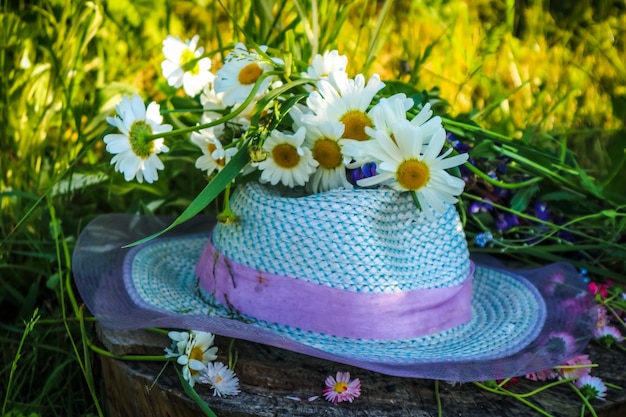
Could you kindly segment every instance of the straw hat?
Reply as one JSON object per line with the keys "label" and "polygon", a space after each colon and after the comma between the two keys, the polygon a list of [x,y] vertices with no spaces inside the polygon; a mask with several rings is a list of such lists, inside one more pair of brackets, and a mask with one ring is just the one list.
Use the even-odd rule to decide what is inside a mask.
{"label": "straw hat", "polygon": [[578,273],[569,264],[561,263],[533,270],[510,271],[491,260],[471,260],[459,216],[452,205],[433,221],[420,215],[409,195],[386,189],[333,191],[307,196],[286,195],[254,182],[238,188],[231,198],[231,207],[240,217],[240,223],[214,226],[208,218],[197,218],[165,236],[129,250],[120,247],[166,227],[167,219],[124,215],[106,215],[93,220],[79,237],[72,263],[77,286],[87,306],[103,325],[119,329],[162,327],[200,330],[261,343],[393,375],[459,381],[498,379],[546,369],[560,364],[579,353],[588,341],[597,318],[593,300]]}

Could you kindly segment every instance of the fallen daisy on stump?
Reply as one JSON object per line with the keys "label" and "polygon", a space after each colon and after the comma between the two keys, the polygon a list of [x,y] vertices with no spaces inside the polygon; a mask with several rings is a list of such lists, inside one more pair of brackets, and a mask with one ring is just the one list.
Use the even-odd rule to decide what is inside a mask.
{"label": "fallen daisy on stump", "polygon": [[214,362],[217,358],[217,347],[213,345],[215,335],[209,332],[193,331],[187,332],[170,331],[168,335],[172,341],[172,347],[165,348],[166,358],[176,358],[177,363],[183,366],[182,371],[183,378],[193,387],[196,383],[209,384],[214,391],[214,396],[235,395],[239,393],[239,382],[233,371],[220,362]]}
{"label": "fallen daisy on stump", "polygon": [[359,379],[357,378],[350,380],[350,372],[337,372],[336,377],[328,376],[325,382],[326,387],[323,391],[324,398],[330,402],[337,403],[347,401],[351,403],[356,398],[360,396],[361,392],[361,384]]}
{"label": "fallen daisy on stump", "polygon": [[239,381],[234,372],[221,362],[210,362],[201,372],[199,379],[201,383],[209,384],[214,391],[213,396],[219,396],[236,395],[240,392],[239,387]]}

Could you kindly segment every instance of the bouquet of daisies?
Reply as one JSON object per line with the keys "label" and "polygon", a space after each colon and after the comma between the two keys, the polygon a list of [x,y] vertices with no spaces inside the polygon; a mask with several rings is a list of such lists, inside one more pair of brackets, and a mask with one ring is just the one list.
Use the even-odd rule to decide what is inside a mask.
{"label": "bouquet of daisies", "polygon": [[[169,36],[163,43],[162,73],[171,87],[179,88],[202,105],[196,124],[173,130],[171,125],[163,123],[158,104],[152,102],[146,107],[138,95],[123,98],[117,107],[117,116],[107,120],[121,131],[104,137],[108,152],[115,154],[111,162],[129,180],[153,182],[164,167],[158,155],[168,152],[167,137],[189,135],[189,140],[199,148],[195,166],[211,180],[205,192],[213,196],[225,189],[229,190],[233,180],[246,177],[277,187],[301,188],[307,193],[317,193],[338,189],[350,190],[356,187],[390,187],[399,192],[411,192],[418,209],[431,218],[444,211],[444,202],[455,204],[465,185],[464,180],[446,171],[467,162],[468,154],[458,153],[449,144],[440,116],[434,116],[430,103],[385,88],[385,84],[376,73],[367,79],[361,74],[351,77],[346,70],[349,59],[335,50],[316,55],[306,65],[297,65],[284,53],[272,54],[266,46],[248,47],[239,42],[226,56],[220,70],[211,73],[212,62],[198,45],[198,37],[185,41]],[[221,219],[227,221],[230,214],[227,201]]]}

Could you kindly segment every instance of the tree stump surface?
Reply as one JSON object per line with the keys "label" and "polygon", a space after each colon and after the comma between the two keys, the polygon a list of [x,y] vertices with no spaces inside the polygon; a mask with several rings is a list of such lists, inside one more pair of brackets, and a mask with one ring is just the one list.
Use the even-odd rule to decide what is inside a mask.
{"label": "tree stump surface", "polygon": [[[209,386],[196,383],[195,390],[219,417],[282,416],[374,416],[378,417],[407,416],[437,416],[437,404],[435,381],[429,380],[394,377],[242,340],[235,340],[233,346],[238,356],[235,371],[240,381],[241,394],[222,398],[213,396]],[[202,415],[200,409],[184,392],[172,363],[143,361],[123,361],[101,356],[101,365],[110,416],[189,417]],[[488,416],[531,416],[539,414],[513,398],[490,393],[470,383],[452,385],[445,382],[438,382],[443,416],[483,417]],[[147,331],[114,331],[98,327],[98,335],[105,348],[115,355],[163,355],[171,340],[165,335]],[[597,366],[591,373],[610,383],[626,388],[626,354],[618,350],[608,350],[591,343],[586,352]],[[528,400],[555,417],[571,417],[580,415],[581,400],[568,386],[558,386],[532,396]],[[332,404],[321,398],[325,377],[349,370],[352,377],[359,377],[362,386],[361,395],[352,403]],[[606,401],[591,400],[599,417],[626,417],[626,390],[609,389]],[[229,345],[232,339],[216,336],[218,360],[227,363]],[[521,393],[531,391],[544,385],[523,379],[509,389]],[[287,396],[300,397],[303,401],[295,401]],[[309,402],[308,398],[316,395],[321,397]]]}

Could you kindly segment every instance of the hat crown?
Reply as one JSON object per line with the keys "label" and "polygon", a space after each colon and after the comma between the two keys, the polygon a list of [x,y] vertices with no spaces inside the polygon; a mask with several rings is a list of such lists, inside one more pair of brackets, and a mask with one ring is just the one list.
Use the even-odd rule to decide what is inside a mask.
{"label": "hat crown", "polygon": [[470,264],[468,248],[459,215],[451,204],[434,220],[429,220],[415,206],[409,194],[386,189],[369,189],[339,190],[305,196],[283,195],[276,189],[256,183],[249,183],[236,189],[230,201],[231,208],[242,220],[235,224],[217,224],[213,234],[213,241],[220,253],[237,262],[260,271],[292,277],[334,288],[367,293],[382,293],[461,286],[469,274]]}

